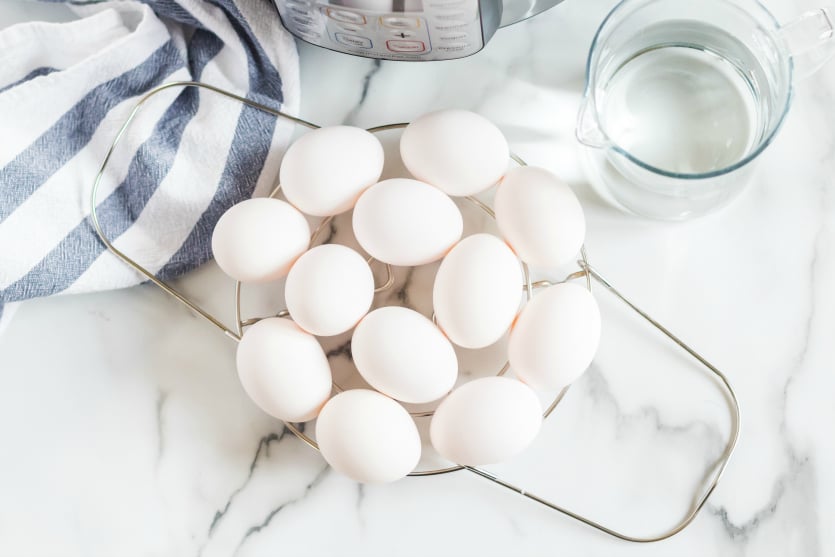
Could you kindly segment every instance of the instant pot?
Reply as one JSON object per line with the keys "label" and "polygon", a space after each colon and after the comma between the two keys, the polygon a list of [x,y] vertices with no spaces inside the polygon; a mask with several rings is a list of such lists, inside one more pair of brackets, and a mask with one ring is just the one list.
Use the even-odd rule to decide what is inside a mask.
{"label": "instant pot", "polygon": [[455,59],[472,55],[483,48],[497,29],[528,18],[554,6],[563,0],[274,0],[283,24],[293,35],[306,42],[339,52],[371,58],[390,60],[425,61]]}

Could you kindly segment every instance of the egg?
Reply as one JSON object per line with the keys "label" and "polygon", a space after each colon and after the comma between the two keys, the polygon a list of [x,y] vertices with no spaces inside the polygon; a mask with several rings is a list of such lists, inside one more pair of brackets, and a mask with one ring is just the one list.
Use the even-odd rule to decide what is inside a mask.
{"label": "egg", "polygon": [[416,425],[406,410],[394,400],[372,390],[357,389],[345,391],[333,397],[323,408],[316,423],[316,439],[323,457],[335,470],[358,482],[367,483],[379,483],[390,482],[403,478],[415,468],[421,456],[421,441]]}
{"label": "egg", "polygon": [[465,238],[454,247],[443,260],[436,275],[433,291],[433,305],[438,325],[452,342],[465,348],[482,348],[494,343],[506,332],[517,314],[522,292],[523,278],[519,262],[508,246],[495,236],[483,232]]}
{"label": "egg", "polygon": [[384,158],[383,147],[375,136],[363,129],[349,126],[333,126],[316,129],[305,134],[288,148],[281,163],[279,176],[282,189],[289,202],[306,214],[321,217],[339,214],[351,209],[359,196],[364,190],[379,180],[383,168]]}
{"label": "egg", "polygon": [[582,208],[571,188],[550,172],[541,168],[526,166],[509,170],[496,190],[494,202],[496,221],[502,235],[521,260],[536,266],[553,267],[569,262],[577,255],[584,241],[585,229],[585,220]]}
{"label": "egg", "polygon": [[455,463],[471,466],[476,466],[499,463],[513,457],[529,446],[539,433],[542,422],[542,408],[536,393],[530,388],[517,380],[504,377],[485,377],[468,382],[454,390],[436,409],[430,425],[430,436],[432,445],[441,456]]}
{"label": "egg", "polygon": [[285,287],[285,303],[291,317],[305,331],[318,336],[331,336],[343,333],[356,325],[368,311],[373,301],[375,287],[372,271],[364,258],[351,248],[336,244],[316,246],[301,256],[292,267],[287,277]]}
{"label": "egg", "polygon": [[414,310],[401,307],[384,307],[371,312],[357,325],[352,338],[351,348],[354,362],[360,374],[372,387],[393,398],[407,403],[424,403],[436,400],[447,394],[455,384],[458,373],[458,364],[455,352],[449,341],[431,321]]}
{"label": "egg", "polygon": [[569,385],[587,369],[593,359],[598,347],[601,329],[601,319],[598,305],[591,293],[585,287],[572,283],[562,283],[550,287],[539,293],[528,303],[520,314],[509,336],[508,355],[511,368],[520,379],[535,389],[542,390],[557,390]]}
{"label": "egg", "polygon": [[315,338],[302,330],[288,319],[268,318],[257,322],[245,330],[237,349],[236,360],[239,379],[246,393],[267,414],[287,422],[302,422],[315,418],[320,409],[330,396],[332,385],[331,369],[325,353]]}
{"label": "egg", "polygon": [[463,219],[460,211],[452,200],[441,191],[425,183],[410,179],[397,178],[382,181],[365,191],[357,202],[353,215],[353,229],[357,240],[364,250],[377,260],[397,266],[413,266],[425,264],[441,258],[461,237],[463,230]]}
{"label": "egg", "polygon": [[217,222],[212,235],[212,248],[215,260],[224,273],[241,282],[267,282],[285,276],[293,262],[309,247],[310,229],[305,217],[296,209],[284,201],[268,198],[253,198],[234,205],[223,214]]}
{"label": "egg", "polygon": [[411,122],[403,131],[400,143],[400,152],[403,163],[414,177],[437,187],[451,196],[463,196],[474,195],[487,189],[499,181],[507,169],[509,157],[509,149],[507,141],[499,129],[487,119],[473,112],[457,109],[449,109],[426,114]]}

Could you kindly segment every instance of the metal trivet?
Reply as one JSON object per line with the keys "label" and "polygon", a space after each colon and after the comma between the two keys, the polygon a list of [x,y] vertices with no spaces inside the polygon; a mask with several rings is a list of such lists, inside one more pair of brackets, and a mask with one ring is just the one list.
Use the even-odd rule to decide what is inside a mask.
{"label": "metal trivet", "polygon": [[[673,527],[658,535],[649,537],[632,536],[615,530],[514,485],[478,467],[458,465],[412,472],[409,476],[431,476],[465,470],[605,533],[626,541],[644,543],[664,540],[680,532],[693,521],[717,486],[737,443],[740,425],[740,411],[737,397],[726,376],[697,352],[629,300],[615,288],[589,262],[584,246],[578,264],[579,270],[566,277],[562,282],[584,278],[587,288],[591,290],[593,280],[639,315],[703,366],[726,392],[729,398],[732,422],[730,435],[721,457],[711,468],[715,470],[707,487],[690,508],[689,512]],[[316,129],[320,126],[208,84],[199,82],[179,81],[164,84],[151,90],[138,101],[117,133],[106,154],[94,181],[90,199],[92,224],[106,248],[150,281],[235,341],[240,341],[244,328],[266,317],[243,319],[241,315],[241,281],[236,281],[235,294],[236,323],[234,328],[230,328],[114,246],[102,230],[97,213],[98,191],[104,174],[113,152],[145,103],[160,92],[173,88],[196,87],[219,95],[311,129]],[[525,280],[523,287],[528,301],[532,298],[535,289],[551,286],[559,282],[544,281],[533,282],[526,264],[521,262]],[[304,433],[295,423],[285,423],[286,427],[297,437],[311,447],[318,450],[316,441]],[[387,277],[385,283],[375,289],[375,293],[389,289],[395,283],[391,265],[386,265]],[[552,413],[568,391],[567,387],[558,393],[544,413],[544,419]],[[494,219],[494,212],[488,205],[471,196],[464,198]],[[325,217],[311,234],[312,246],[333,217]],[[406,127],[405,122],[369,128],[369,132],[374,133]],[[415,417],[427,417],[432,415],[432,411],[410,413]],[[511,158],[519,165],[527,165],[519,156],[511,154]],[[506,362],[497,375],[504,375],[510,368]],[[275,317],[288,317],[289,313],[282,309]],[[280,191],[280,183],[269,196],[274,198]],[[344,389],[334,382],[334,390],[338,392]]]}

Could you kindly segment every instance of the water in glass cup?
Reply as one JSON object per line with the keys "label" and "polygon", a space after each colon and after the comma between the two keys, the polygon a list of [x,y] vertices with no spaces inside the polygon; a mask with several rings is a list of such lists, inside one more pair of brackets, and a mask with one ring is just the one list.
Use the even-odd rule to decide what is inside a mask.
{"label": "water in glass cup", "polygon": [[[741,160],[759,143],[763,126],[759,111],[764,108],[756,90],[744,71],[728,58],[694,44],[667,43],[643,48],[627,59],[612,75],[605,86],[605,94],[599,109],[601,124],[612,141],[642,162],[665,171],[686,174],[706,173],[726,168]],[[695,31],[693,23],[688,23],[689,33],[717,35],[721,30],[706,26]],[[710,42],[733,44],[732,37],[714,37]]]}
{"label": "water in glass cup", "polygon": [[614,75],[607,89],[606,101],[603,110],[604,124],[612,140],[644,162],[660,169],[678,173],[704,173],[727,167],[742,159],[757,142],[756,98],[742,75],[726,60],[706,51],[684,47],[661,47],[636,56]]}

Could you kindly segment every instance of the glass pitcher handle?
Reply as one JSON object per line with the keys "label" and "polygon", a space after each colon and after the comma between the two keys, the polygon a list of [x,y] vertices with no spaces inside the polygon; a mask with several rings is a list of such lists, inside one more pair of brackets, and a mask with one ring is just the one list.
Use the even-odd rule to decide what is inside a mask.
{"label": "glass pitcher handle", "polygon": [[818,71],[835,53],[835,3],[803,14],[781,27],[781,34],[794,63],[794,80],[798,81],[806,78]]}

